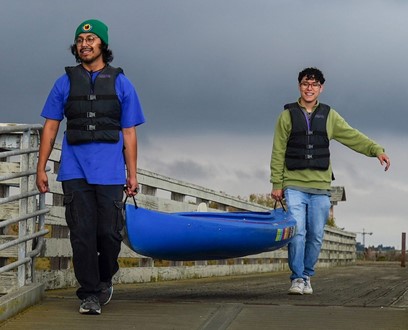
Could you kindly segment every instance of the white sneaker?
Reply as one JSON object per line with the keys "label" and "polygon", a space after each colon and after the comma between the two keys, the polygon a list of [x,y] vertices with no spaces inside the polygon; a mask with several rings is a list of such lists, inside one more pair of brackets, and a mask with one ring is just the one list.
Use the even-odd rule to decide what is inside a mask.
{"label": "white sneaker", "polygon": [[288,289],[288,294],[298,295],[302,295],[304,290],[305,284],[305,280],[304,282],[303,278],[298,278],[293,280],[292,279],[292,284],[289,290]]}
{"label": "white sneaker", "polygon": [[303,282],[305,282],[303,292],[303,294],[313,294],[313,290],[311,284],[310,277],[306,277],[308,278]]}

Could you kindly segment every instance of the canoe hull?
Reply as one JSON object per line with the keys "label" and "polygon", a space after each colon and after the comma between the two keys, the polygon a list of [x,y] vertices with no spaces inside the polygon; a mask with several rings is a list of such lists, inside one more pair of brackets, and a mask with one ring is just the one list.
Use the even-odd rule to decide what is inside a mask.
{"label": "canoe hull", "polygon": [[234,258],[279,249],[286,245],[295,234],[295,220],[289,217],[287,213],[280,209],[269,212],[230,212],[222,213],[204,212],[166,213],[144,209],[127,203],[125,207],[127,243],[131,249],[142,255],[157,259],[180,261],[195,260],[212,260]]}

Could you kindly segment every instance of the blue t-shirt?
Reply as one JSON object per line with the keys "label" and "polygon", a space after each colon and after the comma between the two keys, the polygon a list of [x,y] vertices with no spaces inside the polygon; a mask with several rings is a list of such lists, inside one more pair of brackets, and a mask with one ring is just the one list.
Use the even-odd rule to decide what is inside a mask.
{"label": "blue t-shirt", "polygon": [[[58,181],[64,181],[74,179],[86,179],[89,184],[100,184],[104,185],[117,184],[126,184],[125,160],[123,153],[123,136],[120,130],[119,135],[120,137],[118,143],[93,142],[76,145],[71,145],[67,143],[65,133],[63,139],[60,166],[57,178]],[[119,74],[116,79],[115,83],[115,87],[117,95],[121,104],[121,128],[127,128],[137,126],[145,122],[144,115],[136,92],[134,87],[124,74]],[[55,83],[47,99],[41,114],[43,118],[62,121],[64,118],[64,108],[68,98],[70,89],[70,82],[67,74],[63,74]],[[95,79],[99,72],[92,73],[92,79]]]}

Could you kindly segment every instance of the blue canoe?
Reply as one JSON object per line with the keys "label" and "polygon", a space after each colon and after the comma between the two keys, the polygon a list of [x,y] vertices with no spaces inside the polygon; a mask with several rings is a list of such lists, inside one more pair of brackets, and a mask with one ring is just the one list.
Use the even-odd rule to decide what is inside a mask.
{"label": "blue canoe", "polygon": [[127,238],[126,243],[131,249],[139,254],[156,259],[179,261],[198,260],[210,260],[234,258],[279,249],[286,245],[294,235],[296,222],[282,209],[276,209],[269,212],[198,212],[166,213],[146,209],[130,204],[125,204],[125,210],[126,226],[125,226]]}

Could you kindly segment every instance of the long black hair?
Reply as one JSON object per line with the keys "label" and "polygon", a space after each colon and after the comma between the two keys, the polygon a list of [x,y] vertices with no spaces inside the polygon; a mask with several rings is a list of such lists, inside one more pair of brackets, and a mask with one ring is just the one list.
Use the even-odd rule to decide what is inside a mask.
{"label": "long black hair", "polygon": [[[108,63],[112,62],[114,57],[113,54],[113,53],[103,41],[101,41],[101,50],[104,63],[108,64]],[[81,60],[77,52],[77,48],[76,44],[72,44],[70,47],[71,52],[75,57],[77,63],[81,63]]]}

